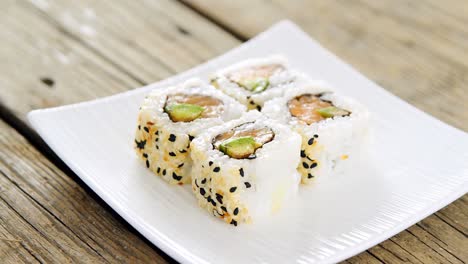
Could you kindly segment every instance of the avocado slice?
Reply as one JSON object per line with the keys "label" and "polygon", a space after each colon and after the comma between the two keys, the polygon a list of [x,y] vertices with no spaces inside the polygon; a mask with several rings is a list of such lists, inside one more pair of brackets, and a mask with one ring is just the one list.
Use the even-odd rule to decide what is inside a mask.
{"label": "avocado slice", "polygon": [[337,116],[347,116],[351,113],[350,112],[344,109],[338,107],[332,106],[331,106],[329,107],[321,108],[316,110],[321,116],[325,118],[329,118]]}
{"label": "avocado slice", "polygon": [[257,78],[253,79],[249,79],[240,81],[237,83],[244,88],[254,93],[258,93],[263,91],[266,90],[269,85],[269,81],[268,78]]}
{"label": "avocado slice", "polygon": [[194,120],[200,117],[204,110],[204,108],[198,105],[190,104],[172,104],[174,105],[167,106],[164,108],[165,112],[169,114],[170,119],[175,122],[189,122]]}
{"label": "avocado slice", "polygon": [[261,146],[261,144],[256,142],[253,137],[241,137],[230,140],[224,142],[219,145],[219,150],[229,156],[233,158],[240,159],[246,158],[253,154],[257,148]]}

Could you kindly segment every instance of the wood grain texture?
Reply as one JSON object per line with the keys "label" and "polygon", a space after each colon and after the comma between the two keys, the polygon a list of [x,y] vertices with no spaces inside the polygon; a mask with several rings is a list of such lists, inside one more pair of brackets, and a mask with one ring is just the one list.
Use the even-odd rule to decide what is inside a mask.
{"label": "wood grain texture", "polygon": [[17,116],[24,120],[26,113],[33,109],[62,105],[106,96],[151,83],[192,67],[235,46],[239,42],[229,35],[177,2],[170,1],[146,2],[142,4],[132,1],[89,1],[34,1],[28,2],[8,1],[0,2],[0,7],[8,15],[0,17],[0,36],[3,42],[0,46],[0,60],[6,62],[1,64],[0,85],[2,89],[0,101]]}
{"label": "wood grain texture", "polygon": [[44,263],[70,263],[85,262],[89,263],[124,262],[165,262],[167,257],[138,236],[134,230],[128,227],[120,217],[114,215],[105,207],[95,200],[95,196],[79,186],[74,179],[66,175],[40,154],[17,132],[0,121],[0,203],[0,259],[9,263],[14,263],[18,261],[31,262],[35,260]]}
{"label": "wood grain texture", "polygon": [[[326,47],[369,77],[405,100],[439,118],[464,130],[468,130],[467,85],[467,31],[467,6],[460,1],[439,2],[387,1],[243,1],[211,1],[185,0],[186,5],[173,1],[37,1],[2,0],[0,6],[5,14],[0,17],[0,61],[5,62],[0,64],[0,101],[15,119],[24,120],[26,113],[32,109],[67,104],[110,95],[156,81],[194,66],[235,46],[283,18],[291,18]],[[89,261],[94,262],[165,262],[167,257],[140,237],[106,206],[69,171],[65,173],[48,161],[19,135],[5,124],[0,123],[0,258],[12,263]],[[467,263],[468,200],[465,196],[414,226],[365,252],[346,261],[350,263]],[[28,134],[24,130],[17,127],[21,133]],[[194,7],[198,13],[188,7]]]}

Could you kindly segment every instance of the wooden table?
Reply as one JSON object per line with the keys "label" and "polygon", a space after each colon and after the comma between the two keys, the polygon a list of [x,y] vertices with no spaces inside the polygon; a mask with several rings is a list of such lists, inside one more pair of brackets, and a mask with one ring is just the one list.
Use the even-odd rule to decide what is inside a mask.
{"label": "wooden table", "polygon": [[[468,4],[465,0],[329,1],[226,1],[183,0],[135,1],[0,0],[0,37],[0,263],[36,262],[53,263],[82,262],[167,262],[172,260],[141,236],[98,197],[59,159],[29,127],[25,121],[26,113],[33,109],[73,103],[110,95],[157,81],[197,65],[238,45],[282,18],[292,19],[327,48],[393,93],[419,108],[456,127],[468,132]],[[450,205],[386,241],[346,261],[352,263],[462,263],[468,261],[468,196],[465,195]]]}

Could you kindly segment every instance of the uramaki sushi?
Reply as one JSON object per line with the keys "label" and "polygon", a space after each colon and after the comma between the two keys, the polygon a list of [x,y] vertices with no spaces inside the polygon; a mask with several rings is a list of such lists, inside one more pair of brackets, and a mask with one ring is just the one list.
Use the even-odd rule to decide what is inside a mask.
{"label": "uramaki sushi", "polygon": [[288,88],[293,87],[303,78],[302,74],[290,69],[287,61],[284,57],[276,55],[268,57],[245,60],[218,71],[211,77],[211,84],[226,94],[234,98],[251,109],[256,109],[260,111],[266,101],[283,95]]}
{"label": "uramaki sushi", "polygon": [[190,156],[190,141],[204,130],[211,127],[239,117],[246,111],[246,107],[207,84],[197,79],[192,79],[182,84],[164,89],[157,89],[150,93],[145,99],[139,110],[137,127],[135,137],[135,149],[138,155],[149,169],[171,184],[182,184],[191,182],[190,173],[192,162]]}
{"label": "uramaki sushi", "polygon": [[210,129],[198,136],[191,144],[191,156],[194,162],[192,173],[192,188],[200,206],[212,214],[235,226],[241,223],[247,222],[270,215],[280,209],[287,200],[294,196],[297,191],[301,176],[295,171],[300,158],[298,154],[300,150],[301,140],[300,136],[292,131],[286,126],[280,124],[256,111],[250,111],[240,118]]}
{"label": "uramaki sushi", "polygon": [[346,165],[350,164],[350,159],[360,155],[365,147],[368,136],[368,112],[364,107],[353,100],[339,95],[323,82],[318,81],[305,84],[300,87],[293,88],[287,91],[284,97],[274,99],[266,103],[262,112],[268,116],[288,126],[302,136],[302,143],[300,154],[301,160],[298,166],[298,170],[302,176],[301,183],[306,184],[321,179],[327,178],[334,174],[341,173],[346,169]]}

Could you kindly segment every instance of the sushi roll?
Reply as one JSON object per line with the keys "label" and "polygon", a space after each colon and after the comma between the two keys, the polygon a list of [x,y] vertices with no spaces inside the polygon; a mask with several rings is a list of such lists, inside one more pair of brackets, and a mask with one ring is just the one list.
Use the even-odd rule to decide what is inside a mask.
{"label": "sushi roll", "polygon": [[298,165],[298,170],[302,176],[301,183],[307,184],[320,179],[325,179],[334,174],[341,174],[350,163],[349,159],[360,155],[368,136],[368,111],[362,106],[351,99],[338,95],[325,83],[318,81],[305,84],[287,91],[284,97],[275,99],[266,103],[263,112],[269,117],[277,120],[281,123],[286,124],[293,130],[300,134],[302,138],[302,144],[300,152],[301,161]]}
{"label": "sushi roll", "polygon": [[139,110],[137,126],[134,143],[136,152],[150,170],[172,184],[179,184],[190,183],[191,179],[189,173],[192,166],[190,155],[190,142],[200,133],[204,130],[211,127],[239,117],[246,111],[246,107],[207,84],[197,79],[192,79],[182,84],[164,89],[157,89],[150,93],[145,99]]}
{"label": "sushi roll", "polygon": [[226,94],[234,98],[243,104],[247,106],[249,110],[256,109],[260,111],[266,101],[283,95],[284,91],[291,87],[295,86],[297,82],[301,79],[302,75],[290,69],[289,69],[287,60],[280,56],[271,56],[269,57],[245,60],[218,71],[211,77],[211,84]]}
{"label": "sushi roll", "polygon": [[191,142],[191,156],[194,162],[192,173],[192,188],[200,206],[212,214],[235,226],[241,223],[250,222],[256,219],[267,217],[279,210],[297,191],[300,180],[300,176],[296,169],[299,158],[301,139],[299,135],[293,132],[286,126],[282,125],[254,110],[247,113],[239,119],[228,122],[223,125],[211,128]]}

